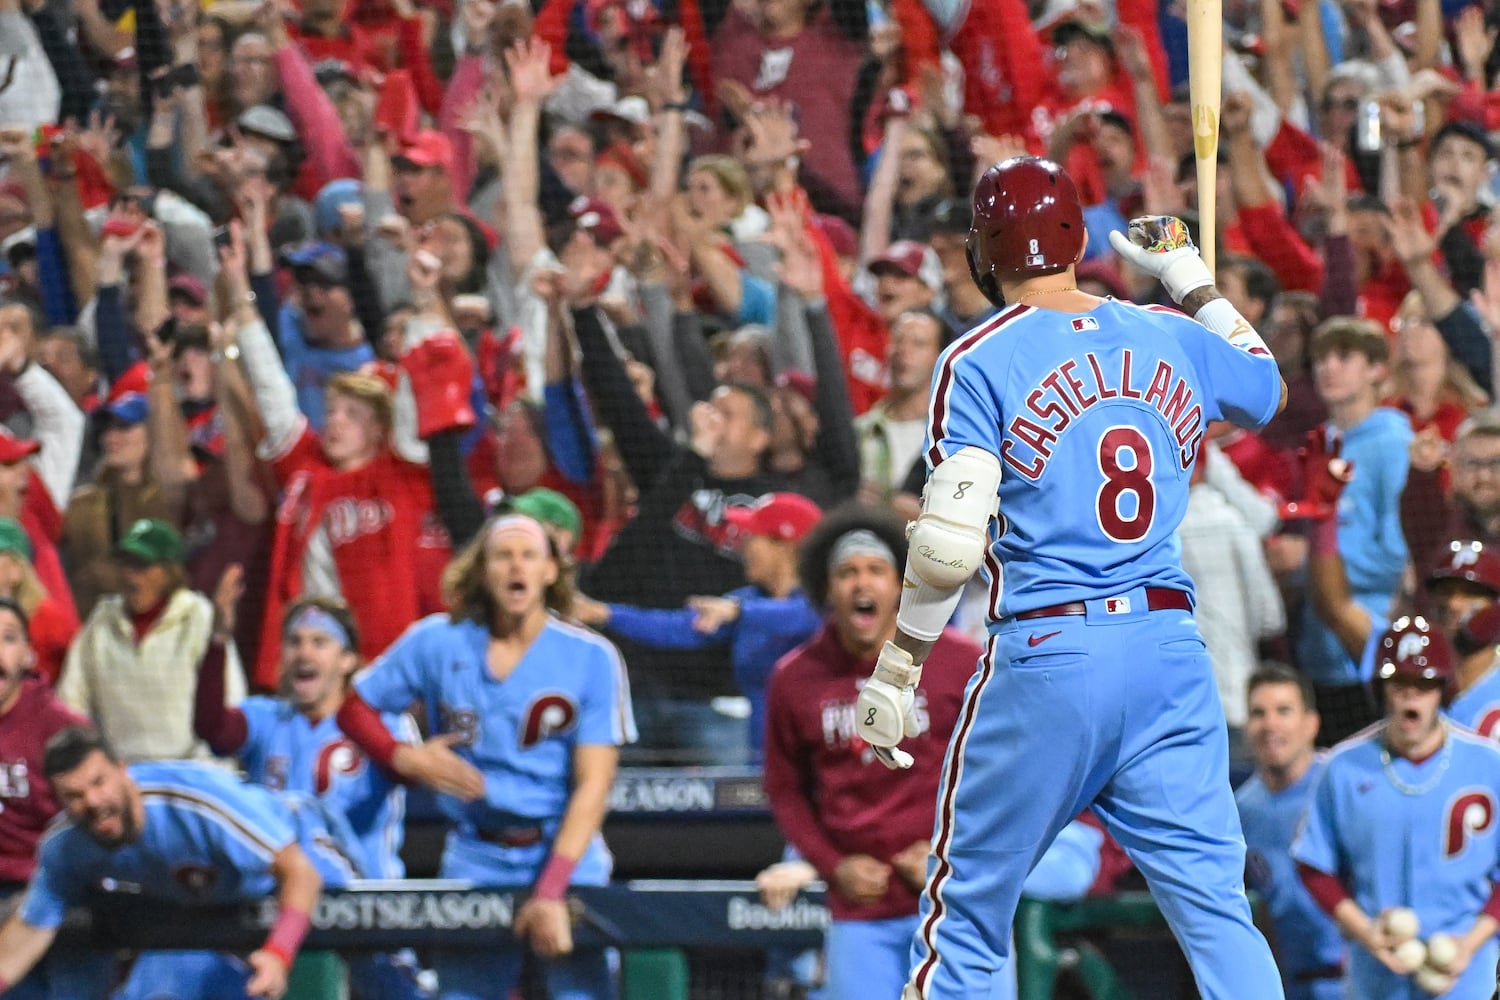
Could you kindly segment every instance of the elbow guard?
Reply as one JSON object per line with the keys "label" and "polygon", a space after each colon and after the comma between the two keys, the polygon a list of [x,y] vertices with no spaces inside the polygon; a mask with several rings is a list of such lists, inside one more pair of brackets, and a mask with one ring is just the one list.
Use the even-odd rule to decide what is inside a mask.
{"label": "elbow guard", "polygon": [[911,530],[908,566],[922,581],[934,587],[953,588],[963,585],[977,572],[988,541],[988,524],[997,512],[1001,467],[994,456],[977,448],[968,446],[935,467],[924,490],[922,511]]}
{"label": "elbow guard", "polygon": [[946,626],[962,594],[962,588],[978,570],[988,544],[988,525],[997,512],[1001,468],[996,457],[980,449],[968,446],[935,467],[923,492],[923,509],[911,530],[908,556],[897,625],[910,636],[927,641],[934,641]]}

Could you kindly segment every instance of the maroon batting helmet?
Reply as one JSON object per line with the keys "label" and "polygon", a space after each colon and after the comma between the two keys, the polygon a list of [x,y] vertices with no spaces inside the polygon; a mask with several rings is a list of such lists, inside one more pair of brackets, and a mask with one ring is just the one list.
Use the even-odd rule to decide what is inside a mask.
{"label": "maroon batting helmet", "polygon": [[1444,685],[1444,704],[1451,699],[1456,675],[1457,655],[1448,639],[1422,616],[1403,616],[1395,621],[1381,639],[1375,656],[1375,674],[1382,681],[1400,679],[1412,682]]}
{"label": "maroon batting helmet", "polygon": [[1500,596],[1500,552],[1476,540],[1452,540],[1438,552],[1424,583],[1430,589],[1441,582],[1450,580],[1463,581],[1488,589],[1494,596]]}
{"label": "maroon batting helmet", "polygon": [[990,166],[979,179],[973,197],[973,221],[967,245],[969,267],[976,284],[995,305],[1005,304],[999,283],[1002,276],[1021,278],[1059,272],[1076,263],[1084,245],[1085,231],[1080,198],[1073,182],[1057,163],[1036,156],[1016,156]]}

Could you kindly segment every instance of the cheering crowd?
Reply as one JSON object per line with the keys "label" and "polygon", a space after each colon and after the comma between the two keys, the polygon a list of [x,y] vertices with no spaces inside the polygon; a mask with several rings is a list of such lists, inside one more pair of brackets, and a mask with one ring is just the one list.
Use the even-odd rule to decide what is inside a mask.
{"label": "cheering crowd", "polygon": [[[919,510],[932,379],[943,348],[997,311],[969,274],[970,190],[984,167],[1023,151],[1061,162],[1080,188],[1088,234],[1078,287],[1143,303],[1165,300],[1154,279],[1114,255],[1106,235],[1142,213],[1198,221],[1182,12],[1171,4],[913,0],[440,0],[0,0],[0,803],[0,883],[19,890],[33,873],[40,831],[60,806],[106,840],[129,841],[130,818],[219,791],[200,764],[234,758],[253,782],[310,798],[242,806],[276,830],[241,861],[296,914],[300,877],[399,876],[404,783],[435,788],[452,823],[444,874],[539,887],[521,928],[539,955],[571,954],[563,889],[609,876],[599,829],[616,763],[759,765],[794,856],[764,877],[771,898],[821,876],[837,894],[836,923],[909,918],[923,880],[936,772],[908,776],[917,842],[865,842],[808,789],[882,787],[852,725],[854,687],[893,628],[907,520]],[[1252,850],[1251,884],[1320,929],[1281,940],[1289,996],[1319,996],[1346,968],[1328,918],[1350,894],[1301,873],[1286,851],[1314,771],[1312,754],[1381,719],[1379,637],[1403,613],[1450,647],[1443,706],[1457,723],[1500,737],[1500,419],[1492,412],[1500,324],[1500,189],[1490,129],[1500,127],[1500,12],[1455,0],[1227,3],[1217,203],[1217,285],[1271,346],[1290,391],[1286,410],[1261,434],[1210,426],[1179,537],[1240,775],[1256,771],[1241,799],[1287,813]],[[519,968],[436,955],[444,996],[479,996]],[[1090,857],[1051,899],[1114,886],[1107,836],[1075,829]],[[350,968],[360,996],[401,996],[411,956],[388,954]],[[965,662],[986,639],[989,586],[976,577],[952,624]],[[252,985],[272,996],[301,938],[293,917],[254,965]],[[609,971],[596,955],[554,963],[553,990],[607,991]],[[1346,937],[1377,957],[1394,948],[1374,921],[1337,918]],[[21,913],[46,925],[79,887],[57,885]],[[187,973],[136,963],[133,996]],[[84,773],[113,789],[104,806],[67,795]],[[934,699],[932,770],[954,717]],[[1327,847],[1298,859],[1329,877],[1347,874]],[[1492,796],[1458,828],[1494,835]],[[328,839],[348,847],[346,871],[318,853]],[[468,669],[524,682],[491,692]]]}

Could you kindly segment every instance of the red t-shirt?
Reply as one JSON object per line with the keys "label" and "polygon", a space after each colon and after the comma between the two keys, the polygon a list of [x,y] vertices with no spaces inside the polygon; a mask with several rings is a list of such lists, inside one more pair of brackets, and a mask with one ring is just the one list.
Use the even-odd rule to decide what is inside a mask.
{"label": "red t-shirt", "polygon": [[[915,758],[911,769],[893,772],[878,761],[856,731],[855,709],[860,683],[870,675],[875,660],[857,660],[845,651],[828,624],[816,636],[784,657],[775,668],[768,685],[764,783],[775,819],[786,838],[831,886],[838,861],[850,854],[866,854],[886,862],[915,842],[931,838],[941,769],[949,739],[956,725],[964,688],[982,652],[978,645],[950,629],[940,637],[927,660],[917,695],[917,713],[927,715],[927,730],[901,744]],[[893,873],[885,897],[873,904],[855,905],[830,890],[828,900],[834,919],[880,919],[917,913],[918,893]]]}
{"label": "red t-shirt", "polygon": [[62,516],[52,501],[42,479],[32,470],[18,521],[27,533],[33,549],[32,565],[42,583],[76,629],[78,622],[76,605],[55,544],[61,534]]}
{"label": "red t-shirt", "polygon": [[415,620],[443,609],[440,581],[451,551],[448,536],[437,518],[428,470],[386,451],[360,469],[342,472],[329,465],[316,435],[305,426],[299,439],[271,464],[284,495],[277,512],[271,570],[259,654],[252,679],[255,687],[274,691],[278,677],[281,620],[284,607],[302,593],[302,566],[309,540],[320,527],[327,531],[343,597],[349,604],[360,631],[360,652],[368,661],[382,652]]}
{"label": "red t-shirt", "polygon": [[35,678],[23,679],[20,697],[8,712],[0,716],[0,882],[25,883],[34,869],[36,848],[42,834],[59,809],[49,783],[44,779],[42,761],[44,745],[55,733],[68,726],[87,722],[59,701],[45,682]]}

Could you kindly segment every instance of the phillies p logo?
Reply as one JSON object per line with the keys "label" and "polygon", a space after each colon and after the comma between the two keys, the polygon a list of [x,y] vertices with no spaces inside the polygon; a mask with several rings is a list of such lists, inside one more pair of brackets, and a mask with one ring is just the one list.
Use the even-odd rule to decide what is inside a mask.
{"label": "phillies p logo", "polygon": [[1444,857],[1453,857],[1462,853],[1471,837],[1489,830],[1494,825],[1496,817],[1496,802],[1492,793],[1484,789],[1468,789],[1461,792],[1452,800],[1446,813],[1444,837]]}

